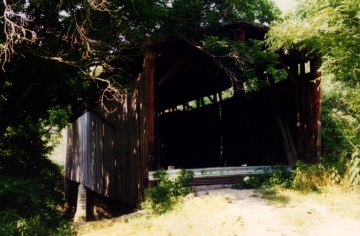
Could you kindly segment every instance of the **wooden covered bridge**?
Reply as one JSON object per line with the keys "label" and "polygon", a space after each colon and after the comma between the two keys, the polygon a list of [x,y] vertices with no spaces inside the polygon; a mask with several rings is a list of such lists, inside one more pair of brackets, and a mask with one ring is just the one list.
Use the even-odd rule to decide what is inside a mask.
{"label": "wooden covered bridge", "polygon": [[[132,206],[136,206],[144,200],[144,190],[149,184],[148,172],[162,167],[166,169],[169,165],[188,169],[197,168],[249,165],[247,166],[286,164],[293,164],[297,159],[315,163],[320,154],[320,89],[315,62],[308,60],[303,53],[293,53],[279,56],[279,66],[285,69],[288,75],[288,79],[265,88],[251,94],[252,99],[246,99],[242,93],[234,92],[230,95],[228,91],[232,85],[230,79],[206,53],[182,40],[174,37],[169,37],[154,47],[154,53],[144,57],[142,61],[142,71],[129,83],[136,89],[130,94],[124,95],[121,103],[107,101],[106,106],[111,110],[117,109],[112,113],[107,113],[99,107],[89,109],[69,126],[65,172],[66,178],[69,182],[69,200],[76,194],[76,184],[83,184],[89,193],[94,192]],[[235,40],[247,40],[251,38],[263,39],[266,29],[245,23],[227,25],[226,29]]]}

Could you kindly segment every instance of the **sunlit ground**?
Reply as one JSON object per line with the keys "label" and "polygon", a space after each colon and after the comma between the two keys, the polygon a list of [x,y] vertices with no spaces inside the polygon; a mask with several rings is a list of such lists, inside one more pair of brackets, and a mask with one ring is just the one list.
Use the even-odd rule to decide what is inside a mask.
{"label": "sunlit ground", "polygon": [[[227,194],[211,195],[196,197],[185,202],[183,206],[179,207],[174,211],[160,216],[147,214],[127,219],[123,217],[99,222],[88,223],[78,230],[79,235],[177,235],[198,235],[202,236],[215,235],[338,235],[346,231],[348,235],[357,235],[360,229],[360,194],[352,191],[346,192],[335,187],[326,189],[321,193],[301,194],[288,190],[275,192],[268,192],[252,191],[245,196],[240,190],[223,189]],[[236,196],[232,201],[231,193]]]}

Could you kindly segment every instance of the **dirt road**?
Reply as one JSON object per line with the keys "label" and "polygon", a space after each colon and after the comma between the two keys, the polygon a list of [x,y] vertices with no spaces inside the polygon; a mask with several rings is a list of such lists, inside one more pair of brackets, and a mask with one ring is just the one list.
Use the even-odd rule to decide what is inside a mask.
{"label": "dirt road", "polygon": [[101,225],[94,223],[82,231],[80,235],[154,235],[159,236],[163,235],[184,236],[190,235],[215,236],[220,235],[255,236],[259,235],[294,236],[301,235],[318,236],[355,236],[360,235],[360,198],[358,194],[349,193],[349,194],[294,195],[290,192],[264,194],[254,190],[235,190],[228,188],[219,189],[206,187],[202,189],[197,189],[197,197],[188,197],[180,208],[161,216],[144,215],[128,219],[123,217],[107,221]]}
{"label": "dirt road", "polygon": [[344,215],[342,216],[335,211],[331,211],[332,206],[321,205],[317,202],[310,201],[298,202],[292,202],[285,198],[281,198],[272,203],[262,198],[260,193],[249,190],[217,189],[219,190],[211,190],[212,193],[216,193],[223,192],[231,196],[231,202],[227,210],[227,214],[240,215],[243,220],[243,226],[237,235],[285,235],[289,236],[306,235],[313,236],[317,235],[322,236],[338,235],[355,236],[360,235],[360,221],[351,218]]}

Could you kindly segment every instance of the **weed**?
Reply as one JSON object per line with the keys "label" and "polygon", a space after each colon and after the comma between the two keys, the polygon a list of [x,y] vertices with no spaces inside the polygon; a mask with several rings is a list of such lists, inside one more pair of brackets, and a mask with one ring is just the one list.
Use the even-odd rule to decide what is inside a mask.
{"label": "weed", "polygon": [[350,178],[350,182],[356,189],[358,185],[359,187],[360,181],[360,159],[358,151],[356,150],[352,155],[352,157],[350,161],[348,170]]}
{"label": "weed", "polygon": [[193,192],[193,188],[183,186],[188,184],[192,181],[194,174],[193,172],[182,169],[180,174],[177,178],[173,179],[169,179],[168,175],[164,169],[159,169],[154,175],[154,177],[159,179],[159,180],[156,186],[145,190],[146,201],[140,205],[145,209],[152,209],[153,212],[161,214],[173,209],[176,204],[182,201],[182,197],[189,193]]}
{"label": "weed", "polygon": [[262,190],[261,191],[262,195],[261,198],[265,199],[273,203],[278,204],[285,205],[289,203],[290,202],[290,198],[286,196],[280,194],[276,191],[273,189],[264,189]]}
{"label": "weed", "polygon": [[244,189],[246,184],[244,181],[243,182],[239,182],[232,185],[231,188],[232,189],[238,189],[236,190]]}
{"label": "weed", "polygon": [[73,228],[68,226],[65,221],[61,221],[56,229],[53,229],[49,227],[42,221],[40,216],[38,215],[31,217],[25,218],[18,215],[15,210],[6,210],[4,211],[0,211],[0,225],[1,235],[7,235],[11,236],[16,235],[34,235],[45,236],[54,234],[64,236],[68,236],[73,235]]}
{"label": "weed", "polygon": [[277,194],[277,192],[274,188],[268,189],[270,188],[264,188],[260,190],[260,192],[261,194],[266,196],[275,195]]}
{"label": "weed", "polygon": [[239,182],[231,186],[232,189],[253,189],[268,188],[275,187],[286,188],[290,188],[292,181],[293,177],[291,172],[290,172],[285,168],[280,168],[278,169],[272,173],[266,173],[261,175],[251,176],[244,181],[243,182]]}

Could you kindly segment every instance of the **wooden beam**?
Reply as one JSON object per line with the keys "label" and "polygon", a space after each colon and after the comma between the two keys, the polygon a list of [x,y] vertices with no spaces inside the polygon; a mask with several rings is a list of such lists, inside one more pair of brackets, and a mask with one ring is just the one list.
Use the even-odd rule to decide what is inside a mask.
{"label": "wooden beam", "polygon": [[205,107],[205,104],[203,96],[200,100],[201,102],[201,106],[204,107]]}
{"label": "wooden beam", "polygon": [[[211,97],[210,95],[206,97],[212,102],[210,103],[214,103],[214,99],[212,98]],[[215,95],[213,95],[214,97],[215,99]]]}
{"label": "wooden beam", "polygon": [[244,42],[245,40],[245,31],[242,27],[241,29],[238,29],[234,30],[234,36],[233,38],[234,42],[240,41]]}
{"label": "wooden beam", "polygon": [[187,55],[188,54],[184,54],[169,70],[158,82],[158,86],[162,84],[170,75],[184,60]]}
{"label": "wooden beam", "polygon": [[93,191],[86,187],[86,221],[90,221],[94,220],[94,199],[95,195]]}
{"label": "wooden beam", "polygon": [[[182,61],[181,64],[186,65],[188,67],[196,69],[204,73],[211,74],[209,75],[215,76],[219,78],[225,78],[217,73],[213,73],[215,72],[207,69],[205,69],[203,68],[198,66],[191,63],[185,62],[187,61]],[[178,59],[171,56],[165,54],[161,54],[160,56],[167,59],[174,61],[178,61]]]}
{"label": "wooden beam", "polygon": [[291,80],[292,80],[294,84],[296,84],[296,80],[295,78],[287,67],[283,60],[282,60],[280,56],[278,59],[279,62],[282,66],[288,75]]}
{"label": "wooden beam", "polygon": [[321,81],[322,80],[318,78],[321,76],[321,73],[317,71],[317,67],[315,62],[313,61],[314,60],[310,61],[310,71],[313,79],[314,85],[315,98],[314,105],[315,112],[314,119],[314,126],[315,144],[315,148],[316,162],[319,161],[321,154],[321,89],[320,85]]}
{"label": "wooden beam", "polygon": [[275,103],[270,87],[267,88],[269,99],[270,100],[277,123],[280,130],[281,136],[282,137],[283,145],[287,160],[289,165],[294,165],[297,159],[297,154],[295,149],[295,145],[293,143],[292,138],[289,131],[285,129],[289,127],[284,126],[282,120]]}
{"label": "wooden beam", "polygon": [[149,54],[147,57],[148,69],[147,73],[148,87],[148,142],[148,166],[149,170],[154,170],[156,169],[155,152],[155,60],[153,55]]}

